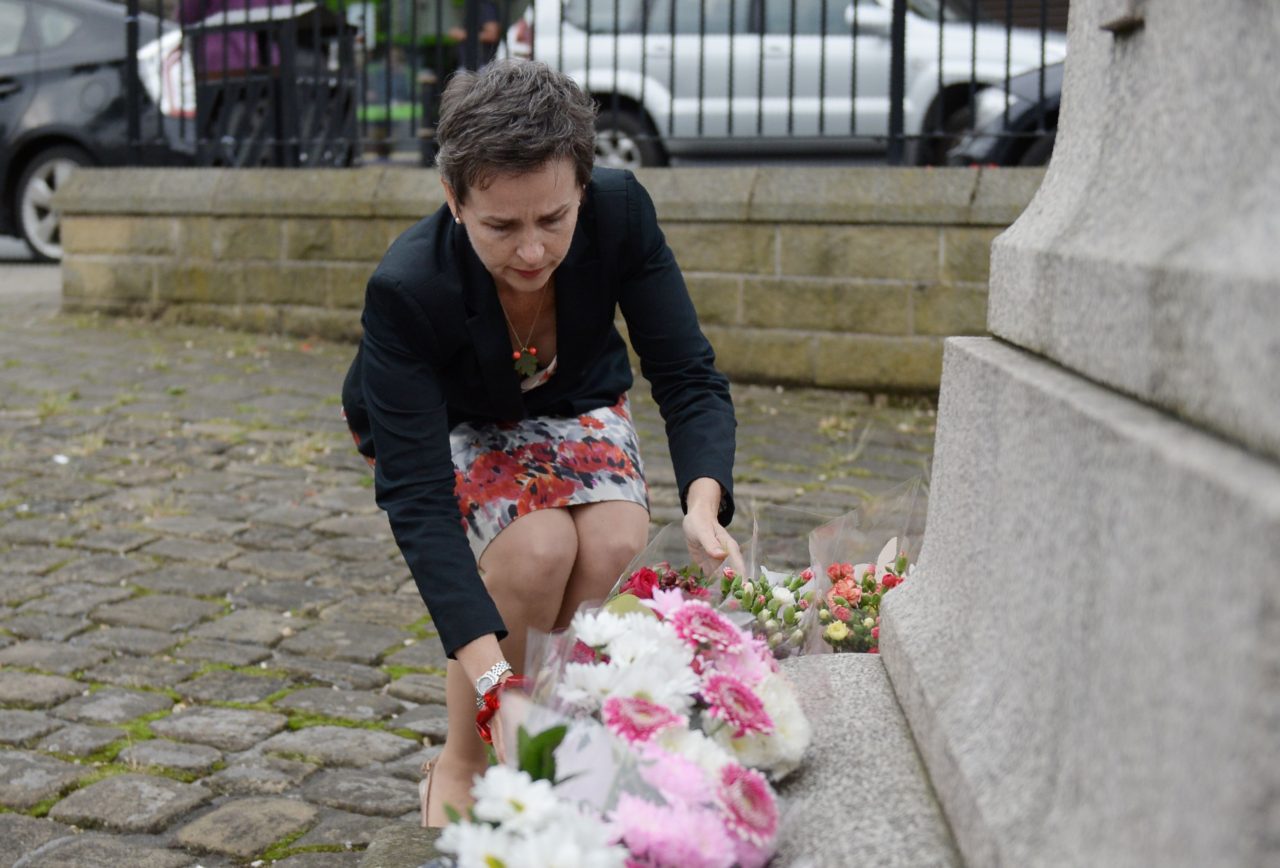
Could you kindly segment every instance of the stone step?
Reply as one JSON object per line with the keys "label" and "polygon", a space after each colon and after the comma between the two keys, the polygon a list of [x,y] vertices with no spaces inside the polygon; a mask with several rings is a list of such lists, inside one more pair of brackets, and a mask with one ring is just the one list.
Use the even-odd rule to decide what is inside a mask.
{"label": "stone step", "polygon": [[802,767],[780,786],[783,813],[778,853],[771,865],[777,868],[823,868],[827,866],[874,865],[883,868],[963,865],[880,656],[869,654],[826,654],[797,657],[783,662],[783,670],[792,681],[814,729],[813,743]]}

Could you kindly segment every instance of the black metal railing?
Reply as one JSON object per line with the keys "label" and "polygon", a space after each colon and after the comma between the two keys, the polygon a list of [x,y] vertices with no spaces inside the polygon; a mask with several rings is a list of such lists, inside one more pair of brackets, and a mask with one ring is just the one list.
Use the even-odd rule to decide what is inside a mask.
{"label": "black metal railing", "polygon": [[[1015,163],[1055,132],[1067,0],[368,0],[129,0],[130,139],[139,163],[166,146],[208,165],[340,166],[379,159],[432,160],[438,93],[455,70],[507,55],[533,57],[573,75],[600,103],[598,152],[601,163],[635,166],[703,159],[817,158],[827,160],[857,155],[903,165],[986,161]],[[153,32],[139,24],[139,10],[161,17]]]}

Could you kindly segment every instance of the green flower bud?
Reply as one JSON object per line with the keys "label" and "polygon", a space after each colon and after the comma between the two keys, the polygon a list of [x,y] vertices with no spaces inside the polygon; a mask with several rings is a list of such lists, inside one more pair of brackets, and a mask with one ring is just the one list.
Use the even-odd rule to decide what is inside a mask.
{"label": "green flower bud", "polygon": [[766,610],[762,610],[757,615],[758,624],[765,625],[770,621],[770,613]]}
{"label": "green flower bud", "polygon": [[770,619],[765,621],[763,627],[770,633],[776,633],[779,629],[780,625],[776,620]]}
{"label": "green flower bud", "polygon": [[789,639],[790,644],[797,646],[801,645],[804,640],[804,634],[803,630],[797,629],[790,634]]}
{"label": "green flower bud", "polygon": [[820,623],[825,624],[831,622],[832,618],[830,611],[825,608],[820,608],[818,616]]}
{"label": "green flower bud", "polygon": [[767,642],[769,648],[774,649],[781,645],[784,639],[783,635],[780,633],[773,633],[769,635]]}

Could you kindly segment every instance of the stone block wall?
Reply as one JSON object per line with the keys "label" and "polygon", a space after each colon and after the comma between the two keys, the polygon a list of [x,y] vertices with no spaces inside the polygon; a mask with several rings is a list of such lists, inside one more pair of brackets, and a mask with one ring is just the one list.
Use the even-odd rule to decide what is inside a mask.
{"label": "stone block wall", "polygon": [[[645,170],[639,176],[652,193],[669,242],[681,263],[705,330],[716,347],[723,369],[736,380],[902,391],[937,389],[944,336],[984,334],[990,243],[1027,205],[1042,179],[1042,170],[754,167]],[[173,169],[87,170],[77,173],[62,194],[64,308],[343,340],[357,340],[365,282],[386,247],[403,230],[444,203],[435,172],[403,167],[368,167],[349,171]]]}

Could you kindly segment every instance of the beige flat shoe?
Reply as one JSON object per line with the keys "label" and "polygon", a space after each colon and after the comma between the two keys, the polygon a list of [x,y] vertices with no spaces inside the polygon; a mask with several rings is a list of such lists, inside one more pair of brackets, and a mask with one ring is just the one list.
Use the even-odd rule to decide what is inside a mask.
{"label": "beige flat shoe", "polygon": [[421,805],[421,824],[422,828],[428,828],[428,815],[433,777],[432,771],[435,760],[428,760],[421,765],[421,772],[424,776],[418,786]]}

